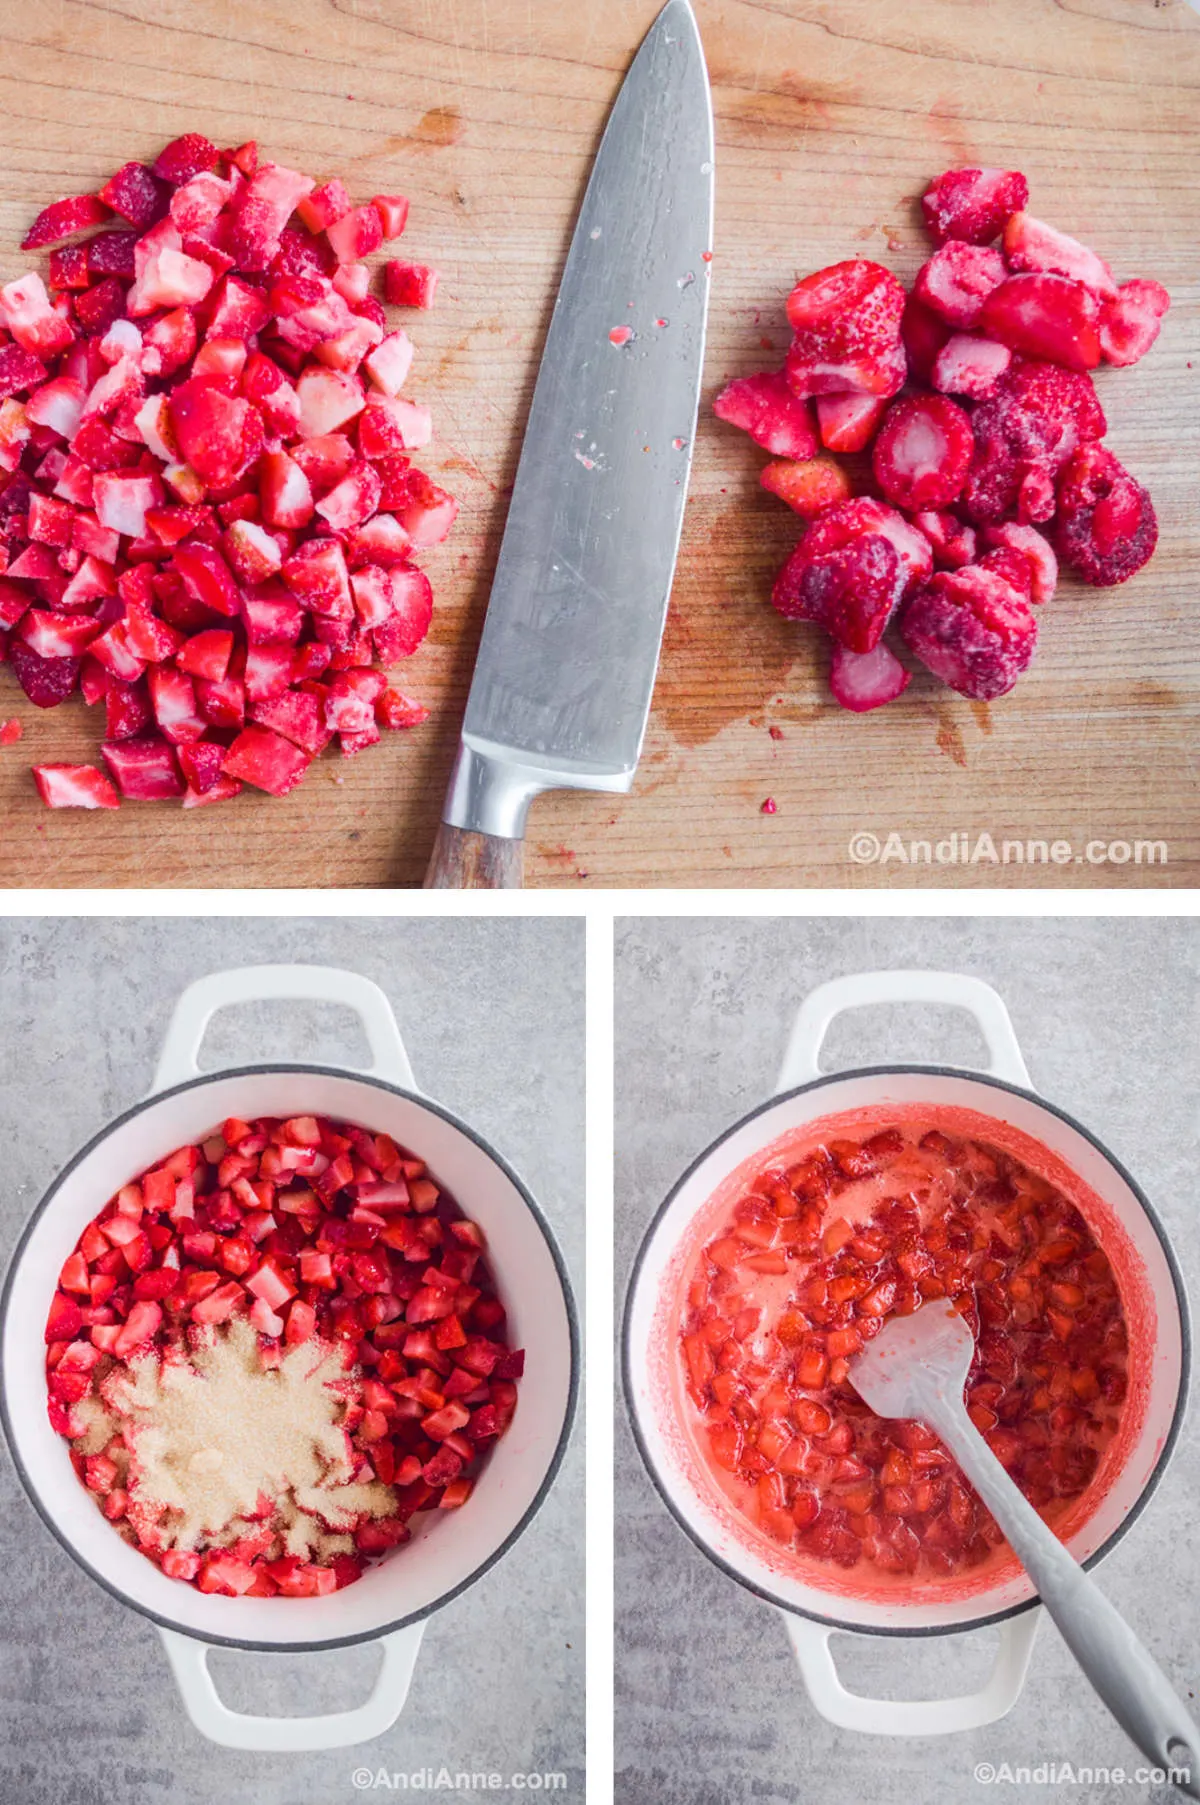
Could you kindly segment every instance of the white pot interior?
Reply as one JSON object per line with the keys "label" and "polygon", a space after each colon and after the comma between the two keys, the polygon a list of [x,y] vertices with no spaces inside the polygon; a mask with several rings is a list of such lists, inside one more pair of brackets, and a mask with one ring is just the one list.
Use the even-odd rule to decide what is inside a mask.
{"label": "white pot interior", "polygon": [[[168,1625],[206,1639],[281,1648],[346,1642],[421,1616],[471,1580],[525,1523],[555,1465],[566,1431],[573,1392],[571,1315],[550,1239],[516,1181],[466,1130],[423,1101],[361,1077],[299,1069],[220,1073],[149,1101],[100,1136],[58,1180],[24,1242],[10,1276],[2,1342],[3,1398],[13,1450],[30,1495],[76,1557],[123,1600]],[[322,1114],[388,1134],[423,1160],[467,1216],[481,1224],[513,1344],[527,1351],[513,1425],[495,1446],[465,1506],[415,1518],[413,1540],[367,1570],[358,1582],[325,1598],[257,1600],[206,1595],[167,1576],[114,1532],[72,1470],[67,1443],[51,1429],[46,1410],[44,1322],[60,1269],[84,1227],[120,1186],[181,1144],[201,1139],[227,1116]]]}
{"label": "white pot interior", "polygon": [[630,1404],[644,1457],[665,1499],[691,1537],[733,1575],[784,1608],[865,1631],[950,1631],[1028,1603],[1034,1588],[1015,1562],[982,1578],[876,1588],[811,1559],[805,1562],[769,1547],[753,1527],[734,1518],[721,1499],[687,1431],[677,1354],[679,1286],[700,1245],[754,1172],[771,1163],[771,1146],[831,1116],[862,1116],[890,1105],[921,1104],[932,1112],[971,1110],[979,1119],[972,1131],[1012,1152],[1068,1190],[1115,1267],[1130,1328],[1130,1385],[1122,1429],[1078,1511],[1072,1509],[1067,1544],[1080,1561],[1101,1551],[1140,1503],[1176,1426],[1185,1373],[1183,1312],[1172,1268],[1153,1220],[1120,1170],[1083,1132],[1034,1098],[972,1076],[931,1071],[848,1074],[782,1097],[732,1130],[682,1180],[646,1237],[630,1295],[626,1321],[626,1370]]}

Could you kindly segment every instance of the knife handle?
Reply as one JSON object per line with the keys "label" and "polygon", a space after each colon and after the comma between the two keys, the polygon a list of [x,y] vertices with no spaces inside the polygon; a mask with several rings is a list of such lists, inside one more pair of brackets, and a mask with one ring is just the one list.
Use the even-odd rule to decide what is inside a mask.
{"label": "knife handle", "polygon": [[458,828],[444,822],[440,825],[424,883],[424,888],[481,889],[520,889],[523,884],[523,841],[518,838],[505,838]]}

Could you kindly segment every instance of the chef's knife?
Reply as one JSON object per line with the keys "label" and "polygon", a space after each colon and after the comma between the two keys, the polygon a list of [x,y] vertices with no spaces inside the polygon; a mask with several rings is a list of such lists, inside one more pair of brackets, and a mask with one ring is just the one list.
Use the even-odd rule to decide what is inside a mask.
{"label": "chef's knife", "polygon": [[629,791],[644,737],[683,516],[701,381],[712,235],[713,145],[711,102],[701,43],[689,0],[669,0],[642,44],[613,106],[580,211],[544,348],[461,736],[426,887],[495,888],[520,886],[525,819],[531,798],[551,788]]}

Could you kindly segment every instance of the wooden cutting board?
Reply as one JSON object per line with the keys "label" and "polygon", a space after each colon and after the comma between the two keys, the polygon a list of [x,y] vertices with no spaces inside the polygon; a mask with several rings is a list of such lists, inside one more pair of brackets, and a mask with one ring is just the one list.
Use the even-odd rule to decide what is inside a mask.
{"label": "wooden cutting board", "polygon": [[[1198,687],[1196,572],[1200,561],[1200,17],[1178,0],[697,0],[717,111],[718,190],[710,349],[692,495],[653,716],[634,794],[617,800],[562,793],[534,805],[526,877],[539,885],[1191,885],[1200,880],[1195,757]],[[35,212],[58,194],[94,189],[114,167],[194,128],[225,144],[255,136],[275,161],[345,178],[356,199],[399,189],[413,198],[405,252],[444,271],[436,310],[416,317],[413,396],[433,404],[438,439],[428,465],[463,501],[455,535],[426,557],[439,604],[431,637],[400,678],[434,712],[431,723],[354,760],[323,759],[284,801],[253,795],[200,812],[133,803],[112,814],[49,813],[35,800],[28,763],[96,759],[101,721],[76,701],[50,713],[32,709],[0,666],[0,715],[23,720],[25,740],[0,754],[0,883],[12,886],[390,886],[421,881],[466,695],[539,350],[578,199],[607,110],[656,0],[165,0],[0,0],[0,267],[6,281],[28,266],[17,246]],[[828,702],[819,635],[776,618],[766,600],[772,574],[797,536],[793,516],[756,487],[763,454],[707,413],[724,381],[782,358],[784,297],[798,274],[857,253],[878,258],[909,280],[926,253],[916,197],[943,166],[1020,165],[1031,178],[1034,211],[1095,245],[1122,278],[1154,275],[1176,298],[1159,345],[1140,367],[1099,375],[1113,449],[1152,487],[1163,531],[1154,564],[1124,589],[1094,592],[1067,582],[1044,614],[1039,662],[1009,699],[972,705],[922,674],[901,701],[871,717],[850,717]],[[975,850],[978,838],[1071,842],[1068,865],[852,863],[847,845],[856,831]],[[1088,842],[1166,841],[1167,865],[1074,863]]]}

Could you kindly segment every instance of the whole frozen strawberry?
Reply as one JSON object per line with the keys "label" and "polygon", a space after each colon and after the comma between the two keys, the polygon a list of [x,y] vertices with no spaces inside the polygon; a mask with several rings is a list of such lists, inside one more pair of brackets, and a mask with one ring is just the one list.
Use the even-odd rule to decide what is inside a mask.
{"label": "whole frozen strawberry", "polygon": [[1126,581],[1149,560],[1157,544],[1158,526],[1149,492],[1131,476],[1116,457],[1099,445],[1088,445],[1076,453],[1063,470],[1059,481],[1056,539],[1059,556],[1093,586],[1115,586]]}
{"label": "whole frozen strawberry", "polygon": [[900,633],[906,645],[931,671],[959,693],[976,700],[992,700],[1010,691],[1035,654],[1038,632],[1035,616],[1001,575],[976,565],[938,574],[907,603],[900,620]]}

